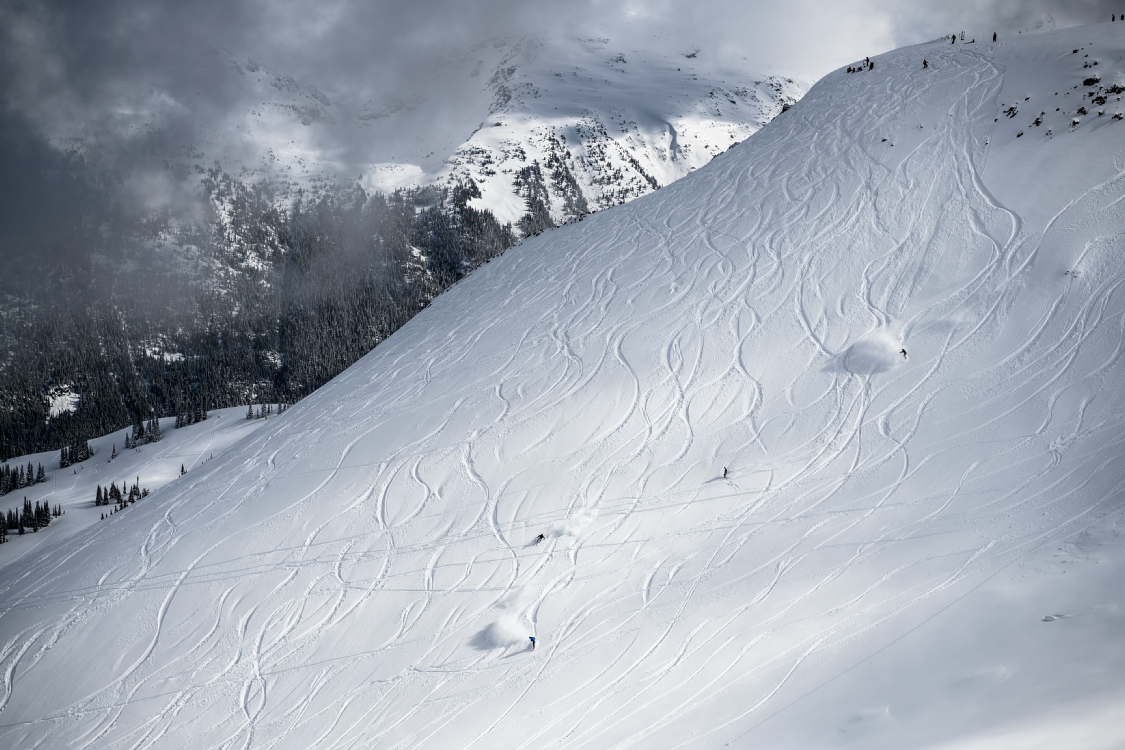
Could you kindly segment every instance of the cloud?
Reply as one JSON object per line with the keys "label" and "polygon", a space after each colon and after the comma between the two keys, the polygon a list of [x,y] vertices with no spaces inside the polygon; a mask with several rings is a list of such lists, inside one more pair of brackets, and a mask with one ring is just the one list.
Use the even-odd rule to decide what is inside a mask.
{"label": "cloud", "polygon": [[[303,147],[347,168],[362,140],[368,161],[385,161],[463,140],[468,134],[461,113],[474,108],[482,86],[461,73],[459,65],[482,59],[481,46],[531,30],[554,34],[598,34],[635,48],[655,44],[704,49],[711,58],[744,68],[782,72],[813,79],[860,56],[972,27],[1010,29],[1050,16],[1060,26],[1108,18],[1112,3],[1039,0],[1021,3],[952,0],[937,2],[886,0],[760,2],[665,0],[610,2],[603,0],[418,0],[411,2],[336,0],[203,0],[188,4],[166,0],[109,0],[97,3],[27,0],[0,8],[0,71],[6,115],[22,117],[42,136],[61,148],[81,140],[116,162],[172,142],[200,144],[199,132],[221,134],[233,128],[270,130],[272,121],[289,123],[279,142],[302,141]],[[257,65],[308,93],[316,90],[325,103],[267,100],[267,94],[293,94],[278,86],[263,92],[246,80]],[[338,128],[324,141],[310,125],[344,111],[348,120],[363,110],[375,114],[396,107],[418,115],[367,119],[362,129]],[[248,126],[246,112],[259,109]]]}
{"label": "cloud", "polygon": [[[715,66],[792,75],[810,81],[861,56],[963,30],[1012,32],[1048,18],[1057,27],[1109,19],[1114,3],[1036,0],[1020,3],[973,0],[881,0],[760,2],[740,0],[531,0],[375,0],[201,0],[189,4],[170,0],[106,0],[94,4],[62,0],[27,0],[0,5],[0,152],[34,138],[58,152],[75,151],[90,163],[119,175],[126,199],[145,210],[181,204],[187,189],[168,162],[260,166],[274,164],[309,173],[321,170],[352,178],[375,162],[410,162],[431,170],[477,127],[488,100],[479,71],[502,58],[502,40],[537,31],[553,35],[599,35],[632,49],[654,45],[701,52]],[[0,160],[33,171],[50,165],[0,156]],[[8,175],[18,185],[25,177]]]}

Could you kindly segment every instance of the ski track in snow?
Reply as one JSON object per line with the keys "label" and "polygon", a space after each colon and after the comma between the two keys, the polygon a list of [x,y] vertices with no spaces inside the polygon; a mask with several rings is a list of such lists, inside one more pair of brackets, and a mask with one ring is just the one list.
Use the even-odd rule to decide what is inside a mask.
{"label": "ski track in snow", "polygon": [[[197,474],[111,521],[7,567],[0,589],[1,746],[9,747],[144,748],[693,747],[704,739],[753,741],[756,727],[947,610],[1021,557],[1121,509],[1122,476],[1110,470],[1125,446],[1123,266],[1111,254],[1120,247],[1125,169],[1085,189],[1051,216],[1022,216],[991,193],[986,168],[1006,73],[992,52],[936,44],[881,57],[876,71],[832,75],[752,140],[657,194],[526,242],[461,283],[360,363]],[[1073,244],[1088,274],[1065,279],[1045,257]],[[923,53],[932,63],[926,78],[916,69]]]}

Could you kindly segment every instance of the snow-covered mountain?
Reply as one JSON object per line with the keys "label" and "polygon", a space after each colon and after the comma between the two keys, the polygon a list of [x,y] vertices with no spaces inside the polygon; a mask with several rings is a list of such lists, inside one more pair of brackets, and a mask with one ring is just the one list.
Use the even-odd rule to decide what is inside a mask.
{"label": "snow-covered mountain", "polygon": [[487,748],[865,747],[1112,747],[1124,745],[1125,469],[1124,265],[1125,125],[1117,116],[1125,71],[1125,24],[1107,24],[987,44],[931,43],[876,57],[874,69],[832,73],[753,138],[657,193],[525,241],[455,286],[347,372],[226,452],[109,520],[0,569],[0,743],[5,747]]}
{"label": "snow-covered mountain", "polygon": [[[753,133],[801,96],[806,86],[783,76],[758,74],[719,65],[706,49],[675,50],[656,39],[644,51],[618,45],[612,39],[533,36],[485,41],[434,60],[428,77],[434,89],[388,90],[370,95],[332,87],[330,82],[299,81],[256,60],[210,49],[192,63],[208,72],[232,101],[222,112],[195,115],[177,96],[155,87],[131,100],[110,126],[136,140],[142,133],[162,144],[164,161],[208,169],[217,161],[230,171],[261,175],[295,188],[340,179],[351,180],[361,171],[364,186],[389,193],[396,188],[475,181],[483,193],[473,206],[492,210],[501,220],[516,223],[527,213],[528,194],[544,198],[554,223],[621,203],[671,183]],[[439,97],[452,89],[464,100],[453,119]],[[75,131],[55,134],[58,142],[82,146],[82,124],[74,124]],[[450,120],[439,129],[432,124],[438,118]]]}
{"label": "snow-covered mountain", "polygon": [[[484,88],[489,98],[488,116],[436,174],[428,176],[416,165],[384,164],[369,171],[368,185],[382,189],[416,183],[452,184],[472,179],[483,193],[472,205],[491,210],[499,219],[517,224],[528,212],[528,200],[541,201],[554,224],[639,197],[679,179],[750,135],[802,96],[805,87],[789,78],[717,70],[701,50],[673,51],[620,49],[608,38],[567,38],[552,40],[533,37],[499,44],[505,54],[492,69]],[[483,60],[477,60],[472,75],[482,72]]]}

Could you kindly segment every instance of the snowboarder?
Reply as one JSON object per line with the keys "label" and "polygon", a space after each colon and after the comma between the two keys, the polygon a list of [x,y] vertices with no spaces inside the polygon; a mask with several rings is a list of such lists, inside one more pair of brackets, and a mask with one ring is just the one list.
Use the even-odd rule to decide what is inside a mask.
{"label": "snowboarder", "polygon": [[531,646],[531,650],[535,651],[536,645],[536,638],[533,636],[529,636],[529,638]]}
{"label": "snowboarder", "polygon": [[923,61],[923,69],[928,69],[928,62],[925,58]]}
{"label": "snowboarder", "polygon": [[723,474],[724,475],[722,475],[724,479],[727,478],[728,474],[728,468],[726,467],[724,467]]}
{"label": "snowboarder", "polygon": [[537,545],[545,540],[545,536],[542,532],[535,539],[533,543]]}
{"label": "snowboarder", "polygon": [[904,361],[907,357],[907,353],[905,349],[904,348],[900,350],[900,352],[904,358]]}

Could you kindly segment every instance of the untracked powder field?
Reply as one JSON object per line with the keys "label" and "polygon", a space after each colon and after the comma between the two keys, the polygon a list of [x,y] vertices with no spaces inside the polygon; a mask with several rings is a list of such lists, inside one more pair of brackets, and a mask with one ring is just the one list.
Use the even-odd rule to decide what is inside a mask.
{"label": "untracked powder field", "polygon": [[7,748],[935,748],[1122,747],[1125,738],[1125,226],[1125,24],[1106,24],[968,45],[946,39],[897,51],[833,72],[749,139],[662,190],[530,238],[480,267],[332,382],[127,510],[24,555],[0,568],[0,746]]}

